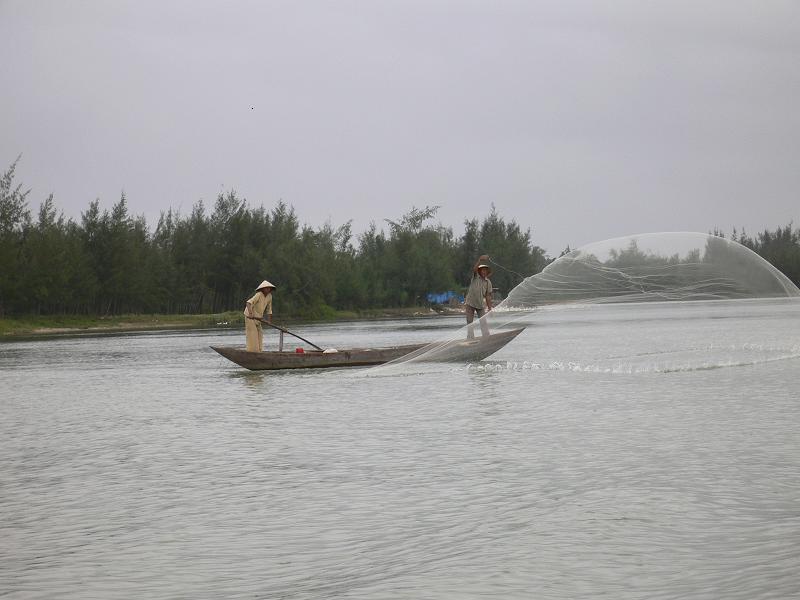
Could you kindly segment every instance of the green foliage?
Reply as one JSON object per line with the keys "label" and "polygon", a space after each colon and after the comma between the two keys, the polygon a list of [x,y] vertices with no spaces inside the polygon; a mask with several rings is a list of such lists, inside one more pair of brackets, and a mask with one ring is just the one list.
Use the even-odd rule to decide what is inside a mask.
{"label": "green foliage", "polygon": [[747,236],[744,230],[738,237],[734,229],[733,239],[757,253],[767,260],[788,277],[791,281],[800,287],[800,229],[793,229],[792,223],[782,228],[778,228],[773,232],[766,230],[760,233],[754,238]]}
{"label": "green foliage", "polygon": [[[538,273],[550,261],[542,249],[532,244],[530,230],[523,231],[515,221],[506,222],[492,206],[486,218],[466,220],[462,236],[434,221],[439,206],[415,208],[395,219],[385,219],[389,232],[372,225],[355,239],[349,222],[337,227],[329,223],[317,229],[301,225],[292,207],[280,202],[271,209],[253,208],[233,190],[218,196],[210,215],[200,200],[186,217],[172,210],[162,213],[152,233],[142,217],[131,215],[124,191],[110,211],[101,209],[99,200],[91,201],[78,222],[67,219],[56,209],[52,195],[43,201],[36,219],[32,221],[27,202],[28,191],[13,183],[16,160],[0,179],[0,315],[82,315],[239,313],[261,279],[267,278],[277,285],[273,307],[277,314],[323,319],[345,310],[359,315],[374,309],[424,305],[427,292],[465,291],[474,262],[481,253],[491,256],[493,285],[505,295],[525,277]],[[796,283],[800,281],[800,232],[789,226],[751,238],[742,233],[738,240],[772,262]],[[634,247],[621,251],[617,259],[622,262],[649,260]]]}
{"label": "green foliage", "polygon": [[23,276],[25,269],[24,245],[27,232],[31,226],[27,200],[29,190],[23,192],[21,184],[14,187],[13,182],[15,169],[19,160],[19,156],[0,179],[0,317],[26,302],[25,283]]}
{"label": "green foliage", "polygon": [[525,278],[541,271],[550,262],[543,249],[532,244],[530,228],[523,232],[515,221],[507,223],[498,214],[493,204],[489,214],[481,223],[474,219],[465,222],[465,232],[461,239],[457,251],[459,270],[465,274],[459,278],[468,280],[472,266],[479,255],[488,254],[495,266],[491,278],[493,286],[505,295]]}

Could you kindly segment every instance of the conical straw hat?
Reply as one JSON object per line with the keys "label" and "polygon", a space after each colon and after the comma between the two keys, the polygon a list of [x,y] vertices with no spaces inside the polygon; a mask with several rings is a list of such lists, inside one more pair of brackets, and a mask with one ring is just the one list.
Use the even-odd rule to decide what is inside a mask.
{"label": "conical straw hat", "polygon": [[271,288],[275,289],[276,287],[275,285],[266,280],[264,280],[256,289],[257,291],[262,289],[263,288],[271,287]]}

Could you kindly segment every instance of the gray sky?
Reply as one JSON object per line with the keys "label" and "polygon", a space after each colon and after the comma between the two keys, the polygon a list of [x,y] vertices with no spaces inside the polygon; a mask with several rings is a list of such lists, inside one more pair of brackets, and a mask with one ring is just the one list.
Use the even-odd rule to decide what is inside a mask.
{"label": "gray sky", "polygon": [[460,235],[464,218],[485,217],[492,202],[501,215],[531,229],[533,241],[555,255],[563,248],[628,234],[654,231],[746,228],[750,233],[800,221],[800,1],[488,1],[164,2],[0,0],[0,170],[22,153],[16,179],[30,189],[33,209],[52,191],[63,213],[76,219],[96,197],[109,209],[125,189],[131,211],[155,225],[159,212],[171,206],[186,214],[201,197],[210,210],[218,193],[234,188],[253,205],[273,206],[280,198],[294,206],[301,221],[316,226],[353,220],[354,231],[425,205],[440,204],[439,219]]}

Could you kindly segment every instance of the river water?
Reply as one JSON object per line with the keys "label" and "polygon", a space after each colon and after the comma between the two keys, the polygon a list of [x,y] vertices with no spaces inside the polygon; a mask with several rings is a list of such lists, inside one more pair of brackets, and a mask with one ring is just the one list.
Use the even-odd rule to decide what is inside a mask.
{"label": "river water", "polygon": [[[198,331],[56,338],[0,344],[0,596],[6,598],[595,598],[800,598],[800,303],[793,301],[732,302],[583,307],[537,312],[517,322],[529,325],[523,335],[485,362],[463,365],[414,365],[364,374],[364,370],[250,373],[210,351],[209,344],[242,344],[243,331]],[[458,317],[299,326],[302,336],[328,348],[434,340],[462,325]]]}

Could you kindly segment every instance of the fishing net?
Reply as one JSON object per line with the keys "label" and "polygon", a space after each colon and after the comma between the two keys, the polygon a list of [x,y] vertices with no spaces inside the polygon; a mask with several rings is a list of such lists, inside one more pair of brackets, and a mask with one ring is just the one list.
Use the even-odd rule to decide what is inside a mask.
{"label": "fishing net", "polygon": [[528,278],[510,292],[499,308],[529,308],[549,304],[580,302],[633,302],[710,300],[799,296],[798,288],[776,268],[752,251],[736,242],[715,236],[698,233],[654,233],[613,239],[591,244],[566,254],[549,265],[540,273]]}
{"label": "fishing net", "polygon": [[498,335],[531,324],[539,310],[559,310],[594,304],[715,301],[730,301],[764,298],[800,298],[800,290],[784,275],[768,262],[752,251],[736,242],[708,234],[670,232],[633,235],[590,244],[565,254],[551,263],[541,272],[526,278],[493,310],[472,324],[455,329],[451,334],[406,356],[368,371],[374,374],[395,371],[397,367],[413,362],[450,361],[459,357],[453,348],[472,343],[477,351],[484,334]]}

